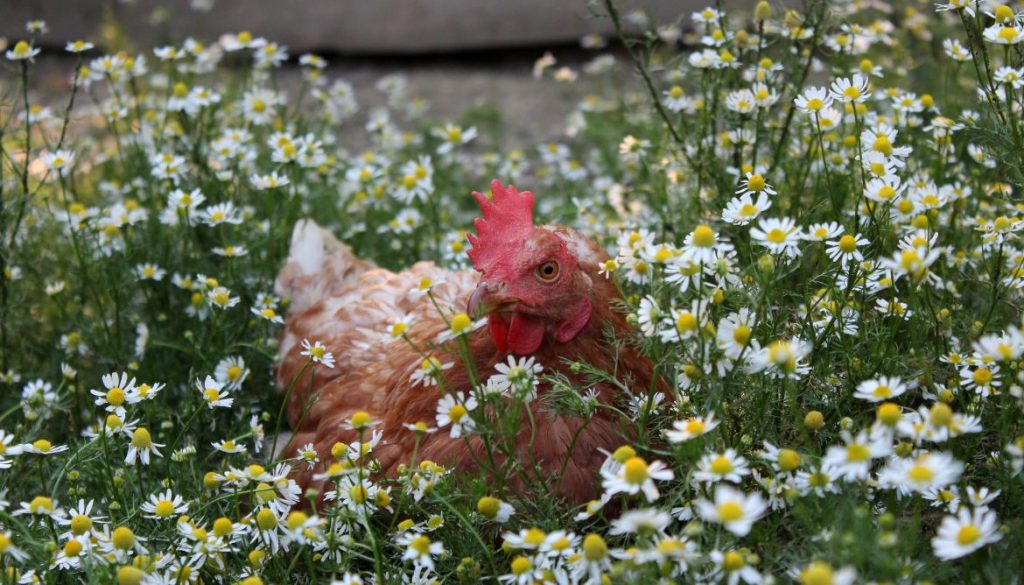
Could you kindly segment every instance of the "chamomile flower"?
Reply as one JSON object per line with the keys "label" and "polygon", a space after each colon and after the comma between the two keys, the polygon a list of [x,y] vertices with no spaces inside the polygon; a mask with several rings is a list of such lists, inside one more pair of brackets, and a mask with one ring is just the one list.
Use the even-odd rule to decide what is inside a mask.
{"label": "chamomile flower", "polygon": [[649,503],[658,499],[659,492],[654,481],[669,481],[675,478],[673,471],[660,461],[655,461],[649,464],[642,458],[634,456],[626,460],[614,473],[610,470],[602,470],[602,484],[606,495],[613,495],[619,493],[634,495],[642,492]]}
{"label": "chamomile flower", "polygon": [[835,100],[845,103],[863,103],[871,96],[869,79],[858,73],[849,78],[839,78],[833,81],[830,87],[829,93]]}
{"label": "chamomile flower", "polygon": [[250,371],[246,366],[245,360],[240,356],[229,356],[219,361],[214,372],[214,376],[218,382],[223,383],[226,390],[233,391],[238,390],[245,381],[250,373]]}
{"label": "chamomile flower", "polygon": [[166,276],[166,271],[155,264],[149,263],[144,263],[136,266],[135,272],[140,280],[149,280],[159,282]]}
{"label": "chamomile flower", "polygon": [[956,516],[946,516],[939,527],[936,535],[931,541],[934,553],[939,559],[947,561],[966,556],[987,545],[998,541],[1003,537],[999,531],[998,518],[993,511],[983,508],[971,510],[962,507]]}
{"label": "chamomile flower", "polygon": [[30,62],[34,61],[34,57],[38,55],[41,51],[41,49],[34,47],[27,42],[23,40],[17,42],[12,49],[7,50],[5,55],[8,60],[15,61],[26,61]]}
{"label": "chamomile flower", "polygon": [[988,396],[999,392],[999,387],[1003,384],[999,378],[1000,370],[999,366],[995,364],[989,365],[978,365],[974,367],[965,367],[960,370],[960,380],[961,384],[965,389],[972,390],[979,395]]}
{"label": "chamomile flower", "polygon": [[229,454],[237,454],[244,453],[248,450],[245,444],[231,439],[226,439],[210,443],[211,446],[218,451]]}
{"label": "chamomile flower", "polygon": [[747,535],[756,521],[762,517],[767,510],[767,503],[759,492],[748,494],[725,484],[720,484],[715,489],[712,502],[706,499],[698,499],[695,504],[702,519],[708,522],[720,524],[727,530],[737,536],[741,537]]}
{"label": "chamomile flower", "polygon": [[142,504],[141,508],[147,518],[164,521],[167,520],[173,520],[182,515],[188,513],[188,506],[182,496],[174,493],[169,489],[159,494],[151,494],[147,501]]}
{"label": "chamomile flower", "polygon": [[333,368],[335,364],[333,354],[327,350],[325,346],[320,341],[316,341],[311,344],[308,339],[304,339],[302,343],[303,350],[299,355],[307,356],[313,363],[317,363],[329,368]]}
{"label": "chamomile flower", "polygon": [[618,518],[613,521],[608,535],[615,536],[626,534],[633,534],[648,535],[652,534],[663,535],[672,521],[671,515],[666,511],[654,508],[642,508],[625,512]]}
{"label": "chamomile flower", "polygon": [[794,219],[786,217],[782,218],[762,218],[758,223],[757,227],[752,229],[750,233],[751,237],[758,245],[762,246],[772,253],[794,258],[801,253],[798,245],[802,235]]}
{"label": "chamomile flower", "polygon": [[515,513],[515,509],[512,505],[492,496],[483,496],[477,502],[477,510],[483,517],[500,524],[506,523]]}
{"label": "chamomile flower", "polygon": [[704,417],[695,416],[682,420],[673,421],[673,429],[665,432],[666,438],[673,443],[681,443],[703,435],[708,433],[715,429],[718,425],[720,421],[715,420],[714,413],[712,412]]}
{"label": "chamomile flower", "polygon": [[711,453],[704,456],[698,461],[698,469],[693,475],[694,480],[699,482],[712,483],[720,481],[728,481],[734,483],[740,483],[744,477],[750,473],[748,461],[733,449],[728,449],[721,453]]}
{"label": "chamomile flower", "polygon": [[833,98],[829,93],[827,89],[819,87],[808,87],[793,101],[796,107],[807,114],[814,115],[831,105]]}
{"label": "chamomile flower", "polygon": [[196,380],[195,385],[207,406],[211,410],[218,407],[225,408],[229,408],[233,404],[234,400],[230,395],[225,382],[221,382],[212,376],[207,375],[204,380]]}
{"label": "chamomile flower", "polygon": [[443,543],[432,541],[427,535],[411,531],[401,534],[397,539],[397,544],[405,548],[402,558],[405,561],[412,561],[416,566],[432,571],[434,568],[434,558],[443,554],[445,550]]}
{"label": "chamomile flower", "polygon": [[317,465],[320,461],[319,455],[313,443],[307,443],[296,450],[296,458],[306,463],[308,469],[311,469]]}
{"label": "chamomile flower", "polygon": [[531,393],[539,382],[537,378],[543,371],[543,367],[533,356],[519,358],[509,355],[504,363],[499,363],[494,366],[496,373],[488,378],[488,383],[503,393],[507,393],[517,390],[526,390]]}
{"label": "chamomile flower", "polygon": [[755,200],[750,193],[745,193],[730,200],[722,213],[722,219],[727,222],[734,225],[743,226],[747,225],[759,217],[765,211],[770,208],[772,204],[770,198],[764,193],[758,193]]}
{"label": "chamomile flower", "polygon": [[829,447],[822,461],[823,465],[833,467],[846,481],[853,481],[866,480],[873,460],[888,455],[892,450],[891,442],[884,434],[870,435],[865,431],[861,431],[855,436],[844,430],[842,436],[846,445]]}
{"label": "chamomile flower", "polygon": [[94,403],[98,406],[103,406],[105,411],[114,413],[124,419],[126,406],[136,403],[138,399],[136,391],[136,380],[128,377],[127,373],[122,372],[102,375],[103,390],[92,389],[89,393],[96,397]]}
{"label": "chamomile flower", "polygon": [[268,190],[283,187],[291,183],[287,175],[280,175],[275,171],[268,174],[262,175],[254,174],[250,176],[250,184],[255,188],[259,190]]}
{"label": "chamomile flower", "polygon": [[449,123],[442,128],[435,128],[432,133],[442,141],[436,150],[440,154],[447,154],[453,151],[457,147],[466,144],[474,139],[477,135],[477,131],[475,127],[471,127],[464,129],[460,126]]}
{"label": "chamomile flower", "polygon": [[15,447],[14,451],[20,453],[26,453],[40,455],[44,456],[53,455],[63,452],[68,451],[69,447],[66,445],[55,445],[50,441],[46,439],[36,439],[38,440]]}
{"label": "chamomile flower", "polygon": [[154,442],[148,429],[139,426],[132,434],[129,443],[129,447],[125,459],[125,465],[135,465],[136,461],[140,461],[144,465],[149,465],[151,456],[161,457],[162,455],[159,449],[166,445]]}
{"label": "chamomile flower", "polygon": [[475,423],[469,413],[476,409],[478,403],[475,397],[471,396],[467,398],[464,392],[456,392],[444,396],[438,401],[436,411],[436,421],[439,428],[444,428],[450,425],[449,435],[453,438],[458,438],[473,431]]}
{"label": "chamomile flower", "polygon": [[444,375],[444,371],[451,369],[455,363],[451,362],[443,362],[435,356],[428,356],[421,361],[419,367],[410,375],[410,380],[413,386],[436,386],[438,382]]}
{"label": "chamomile flower", "polygon": [[854,395],[856,397],[869,402],[882,402],[901,395],[907,390],[907,385],[901,381],[899,377],[893,377],[881,376],[881,377],[864,381],[859,384]]}
{"label": "chamomile flower", "polygon": [[869,241],[859,235],[844,234],[837,239],[829,242],[826,249],[827,254],[831,260],[845,264],[852,262],[860,262],[864,260],[864,256],[860,248],[869,244]]}
{"label": "chamomile flower", "polygon": [[948,453],[934,452],[924,452],[913,458],[894,458],[879,474],[879,480],[880,484],[896,489],[903,494],[914,492],[922,493],[928,490],[940,489],[955,483],[965,467]]}
{"label": "chamomile flower", "polygon": [[810,354],[812,348],[811,344],[799,338],[776,340],[754,353],[748,367],[749,371],[754,372],[765,371],[775,377],[786,377],[794,379],[798,379],[809,371],[809,365],[800,362]]}

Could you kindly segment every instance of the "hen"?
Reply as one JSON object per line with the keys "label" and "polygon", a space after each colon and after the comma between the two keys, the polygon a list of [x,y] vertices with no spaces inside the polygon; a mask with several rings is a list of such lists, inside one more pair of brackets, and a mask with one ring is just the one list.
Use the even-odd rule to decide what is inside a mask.
{"label": "hen", "polygon": [[[631,345],[607,345],[604,328],[611,326],[619,338],[630,333],[624,314],[612,309],[612,301],[622,296],[615,283],[597,272],[608,256],[599,246],[566,226],[533,226],[533,194],[491,182],[492,198],[473,192],[482,211],[468,254],[479,277],[470,271],[450,271],[422,261],[397,274],[355,257],[350,249],[310,221],[296,225],[289,260],[277,277],[277,293],[291,299],[276,376],[278,391],[283,394],[305,365],[301,340],[320,340],[335,357],[335,367],[305,373],[292,389],[285,409],[294,434],[284,453],[286,457],[312,442],[321,460],[313,469],[301,464],[295,478],[303,488],[320,487],[314,477],[331,459],[332,445],[359,440],[349,421],[354,413],[365,410],[378,424],[381,439],[374,449],[383,476],[392,476],[413,457],[417,435],[405,425],[422,421],[433,427],[443,387],[471,394],[472,379],[485,380],[510,356],[534,356],[548,374],[562,374],[577,385],[585,382],[564,360],[580,360],[610,373],[643,393],[664,381],[652,379],[652,363]],[[599,408],[589,421],[549,412],[543,400],[533,400],[529,406],[537,433],[533,435],[525,412],[511,455],[552,482],[551,488],[575,503],[592,499],[597,492],[597,473],[607,455],[625,441],[625,424],[609,409]],[[451,438],[448,427],[422,437],[415,458],[473,470],[483,449],[479,436]],[[433,281],[431,292],[448,317],[466,307],[470,315],[486,314],[487,324],[468,333],[467,344],[475,371],[469,372],[449,343],[437,343],[451,329],[420,288]],[[409,315],[407,338],[441,363],[453,365],[442,372],[447,382],[437,387],[417,385],[412,375],[424,366],[424,355],[391,330],[393,325]],[[599,402],[621,406],[618,384],[597,384],[593,389]],[[541,396],[551,388],[543,381],[536,390]]]}

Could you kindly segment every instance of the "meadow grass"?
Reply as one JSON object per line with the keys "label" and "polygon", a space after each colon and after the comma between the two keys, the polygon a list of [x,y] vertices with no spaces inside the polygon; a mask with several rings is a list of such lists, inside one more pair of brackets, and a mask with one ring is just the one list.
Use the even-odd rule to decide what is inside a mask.
{"label": "meadow grass", "polygon": [[[1013,583],[1023,574],[1024,338],[1019,304],[1024,283],[1024,205],[1024,17],[1011,7],[982,2],[808,2],[792,11],[763,2],[746,12],[708,8],[666,24],[598,0],[584,6],[617,30],[622,51],[593,36],[581,40],[594,58],[577,68],[546,54],[535,63],[536,83],[564,84],[575,103],[561,140],[524,150],[503,150],[488,110],[439,121],[398,74],[379,79],[380,107],[356,104],[352,85],[329,77],[322,57],[301,55],[302,87],[285,92],[277,82],[288,48],[243,32],[135,53],[68,40],[70,90],[57,98],[37,96],[35,63],[46,25],[35,21],[7,48],[0,94],[0,559],[2,583],[587,582]],[[454,269],[468,269],[466,234],[476,213],[469,194],[494,178],[536,191],[541,221],[572,226],[606,247],[612,257],[601,270],[620,285],[633,337],[608,337],[608,344],[636,344],[652,359],[671,391],[652,393],[581,362],[571,366],[585,381],[621,386],[621,410],[633,423],[595,480],[605,497],[579,508],[567,504],[526,463],[510,461],[471,475],[424,460],[391,479],[375,476],[373,420],[358,412],[351,422],[362,438],[326,454],[286,453],[275,459],[269,446],[284,426],[271,372],[288,299],[275,296],[273,283],[297,219],[313,218],[378,265],[398,271],[421,259]],[[499,398],[508,415],[470,408],[467,415],[495,455],[516,438],[522,403],[541,399],[550,410],[591,417],[598,405],[582,386],[524,359],[507,375]],[[336,501],[312,510],[288,472],[324,456]],[[343,125],[362,125],[372,147],[357,153],[336,138]],[[451,394],[439,364],[424,364],[428,393]],[[305,375],[330,366],[330,354],[312,339]],[[422,432],[456,432],[441,410]],[[630,68],[637,83],[619,83]]]}

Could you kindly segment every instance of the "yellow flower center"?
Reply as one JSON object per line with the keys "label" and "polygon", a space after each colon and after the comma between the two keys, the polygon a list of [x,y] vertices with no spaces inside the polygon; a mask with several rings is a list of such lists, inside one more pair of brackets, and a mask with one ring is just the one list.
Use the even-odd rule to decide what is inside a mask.
{"label": "yellow flower center", "polygon": [[733,572],[744,567],[745,563],[742,555],[735,551],[729,551],[723,555],[722,568],[727,572]]}
{"label": "yellow flower center", "polygon": [[739,502],[733,501],[727,501],[718,506],[718,514],[723,522],[732,522],[740,519],[743,515],[743,507]]}
{"label": "yellow flower center", "polygon": [[873,150],[887,156],[892,155],[894,149],[892,144],[886,135],[878,135],[871,146]]}
{"label": "yellow flower center", "polygon": [[463,405],[455,404],[449,410],[449,417],[453,423],[458,424],[468,413],[467,409]]}
{"label": "yellow flower center", "polygon": [[892,396],[892,389],[888,386],[883,384],[879,384],[872,392],[873,395],[878,398],[886,398]]}
{"label": "yellow flower center", "polygon": [[460,334],[466,331],[472,326],[472,321],[468,314],[461,312],[452,318],[451,327],[452,332],[456,334]]}
{"label": "yellow flower center", "polygon": [[981,386],[987,385],[993,381],[993,374],[988,368],[980,367],[974,371],[972,378],[975,384]]}
{"label": "yellow flower center", "polygon": [[729,458],[723,455],[719,455],[713,459],[710,465],[710,468],[712,472],[718,475],[724,475],[730,473],[734,468],[733,464]]}
{"label": "yellow flower center", "polygon": [[81,553],[83,546],[79,541],[71,539],[63,546],[63,551],[66,557],[71,558],[77,557]]}
{"label": "yellow flower center", "polygon": [[857,240],[851,235],[847,234],[842,236],[838,242],[838,246],[841,251],[845,253],[850,253],[854,252],[857,248]]}
{"label": "yellow flower center", "polygon": [[271,530],[277,527],[278,523],[277,517],[275,515],[269,508],[263,508],[257,514],[256,519],[258,528],[263,531]]}
{"label": "yellow flower center", "polygon": [[207,388],[204,392],[204,396],[207,402],[212,402],[216,401],[220,399],[220,391],[215,388]]}
{"label": "yellow flower center", "polygon": [[598,561],[604,559],[608,556],[608,548],[606,543],[600,535],[596,534],[589,534],[584,539],[582,548],[584,556],[588,561]]}
{"label": "yellow flower center", "polygon": [[692,242],[695,246],[705,248],[713,247],[717,241],[717,236],[713,229],[707,225],[703,224],[696,227],[693,232]]}
{"label": "yellow flower center", "polygon": [[870,460],[870,451],[867,446],[859,443],[855,443],[848,446],[846,452],[847,460],[853,462],[860,462]]}
{"label": "yellow flower center", "polygon": [[687,421],[685,428],[687,433],[694,435],[699,435],[704,433],[705,427],[705,423],[700,419],[696,418],[692,418]]}
{"label": "yellow flower center", "polygon": [[479,499],[477,505],[478,511],[485,517],[490,519],[494,518],[498,514],[500,507],[500,502],[497,498],[486,496]]}
{"label": "yellow flower center", "polygon": [[29,506],[30,511],[34,514],[51,514],[54,510],[52,499],[44,496],[37,496],[30,501]]}
{"label": "yellow flower center", "polygon": [[612,457],[616,462],[623,463],[636,456],[635,450],[631,447],[627,445],[623,445],[613,452]]}
{"label": "yellow flower center", "polygon": [[350,422],[351,426],[355,428],[364,428],[372,422],[372,417],[368,412],[360,410],[355,412],[351,417]]}
{"label": "yellow flower center", "polygon": [[908,476],[911,481],[922,483],[926,483],[931,481],[934,479],[935,475],[934,471],[926,465],[917,462],[908,472]]}
{"label": "yellow flower center", "polygon": [[223,538],[231,534],[234,528],[232,521],[225,517],[221,517],[213,522],[213,531],[216,536]]}
{"label": "yellow flower center", "polygon": [[961,545],[966,546],[974,543],[980,538],[981,534],[980,530],[975,526],[971,524],[967,524],[960,528],[957,534],[957,542]]}
{"label": "yellow flower center", "polygon": [[161,500],[155,505],[155,509],[154,511],[155,515],[161,518],[169,518],[174,512],[174,505],[172,501],[164,499],[166,500]]}
{"label": "yellow flower center", "polygon": [[420,556],[429,555],[430,550],[431,540],[426,535],[419,535],[412,539],[409,545],[411,549],[415,550]]}
{"label": "yellow flower center", "polygon": [[774,228],[766,234],[766,240],[772,243],[778,244],[786,241],[788,233],[778,228]]}
{"label": "yellow flower center", "polygon": [[511,562],[510,566],[511,572],[515,575],[521,575],[533,569],[533,564],[526,556],[518,556]]}
{"label": "yellow flower center", "polygon": [[817,561],[810,564],[799,573],[799,580],[802,585],[832,585],[833,581],[833,569],[828,563]]}
{"label": "yellow flower center", "polygon": [[130,528],[124,526],[120,526],[113,531],[111,537],[111,541],[115,548],[122,550],[127,550],[133,547],[136,542],[136,538],[133,532]]}
{"label": "yellow flower center", "polygon": [[113,387],[106,394],[106,399],[109,404],[116,407],[124,404],[126,397],[125,391],[119,387]]}
{"label": "yellow flower center", "polygon": [[649,477],[649,472],[647,463],[642,458],[634,456],[625,462],[623,470],[626,481],[631,484],[643,484]]}
{"label": "yellow flower center", "polygon": [[93,525],[91,518],[83,514],[75,514],[70,521],[70,526],[72,534],[76,536],[79,536],[91,530]]}
{"label": "yellow flower center", "polygon": [[783,449],[779,451],[778,458],[779,467],[784,471],[792,471],[799,467],[801,461],[801,457],[796,451],[789,449]]}
{"label": "yellow flower center", "polygon": [[688,332],[696,330],[698,325],[697,318],[691,313],[683,310],[676,319],[676,326],[679,332]]}
{"label": "yellow flower center", "polygon": [[759,192],[766,188],[766,182],[762,175],[758,174],[754,174],[748,179],[747,184],[747,188],[752,191]]}
{"label": "yellow flower center", "polygon": [[899,405],[889,402],[883,404],[878,408],[877,417],[882,423],[888,426],[893,426],[899,421],[901,414]]}
{"label": "yellow flower center", "polygon": [[152,439],[150,433],[146,428],[140,427],[133,432],[131,442],[131,446],[135,447],[138,449],[147,449],[152,446]]}

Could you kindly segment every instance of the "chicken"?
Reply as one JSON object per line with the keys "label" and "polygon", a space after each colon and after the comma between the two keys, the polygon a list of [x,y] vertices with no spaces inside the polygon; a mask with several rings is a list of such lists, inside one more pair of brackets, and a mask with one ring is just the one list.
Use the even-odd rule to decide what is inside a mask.
{"label": "chicken", "polygon": [[[417,435],[402,424],[423,421],[433,426],[441,393],[438,386],[416,386],[411,377],[424,363],[424,356],[406,341],[391,335],[392,324],[411,314],[407,337],[428,354],[454,366],[444,371],[448,388],[470,393],[472,375],[454,353],[453,343],[437,344],[436,339],[450,329],[428,298],[416,292],[425,278],[433,281],[432,295],[449,316],[465,307],[471,315],[486,315],[488,325],[468,333],[468,345],[477,379],[485,381],[508,356],[534,356],[548,374],[560,373],[578,385],[585,382],[564,360],[580,360],[610,373],[642,394],[665,384],[654,378],[652,363],[630,344],[608,345],[604,330],[609,325],[619,338],[632,336],[624,314],[613,310],[612,302],[622,296],[614,282],[597,273],[607,256],[601,248],[571,228],[533,225],[533,193],[492,181],[492,198],[473,192],[484,217],[475,221],[476,235],[469,234],[469,256],[479,277],[470,271],[449,271],[423,261],[396,274],[355,257],[351,249],[311,222],[301,222],[295,227],[289,260],[277,278],[276,291],[291,301],[280,345],[276,376],[278,392],[285,393],[306,362],[300,342],[305,339],[321,341],[336,358],[335,367],[307,372],[293,387],[285,409],[294,434],[284,453],[288,456],[312,442],[321,460],[313,469],[299,464],[295,479],[303,488],[320,487],[313,477],[331,461],[331,446],[358,440],[349,423],[354,412],[365,411],[377,422],[381,438],[374,450],[383,476],[394,476],[413,456]],[[537,433],[533,436],[525,411],[512,455],[522,464],[519,469],[537,469],[554,490],[577,504],[597,495],[599,470],[609,453],[627,441],[626,425],[609,409],[599,408],[589,421],[549,412],[541,399],[529,403]],[[417,458],[468,471],[475,469],[484,449],[479,437],[452,438],[444,428],[421,438]],[[599,384],[592,388],[600,402],[622,406],[620,384]],[[541,396],[551,388],[544,381],[537,389]],[[520,478],[511,478],[512,487],[521,486]]]}

